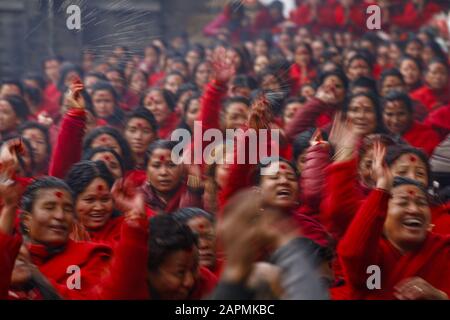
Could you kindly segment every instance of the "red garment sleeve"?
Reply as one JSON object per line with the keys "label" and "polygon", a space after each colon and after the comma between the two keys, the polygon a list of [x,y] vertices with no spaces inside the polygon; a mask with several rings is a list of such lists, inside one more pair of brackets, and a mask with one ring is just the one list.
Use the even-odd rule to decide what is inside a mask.
{"label": "red garment sleeve", "polygon": [[380,253],[379,242],[381,238],[384,224],[387,213],[388,201],[390,197],[389,193],[380,189],[374,189],[358,211],[338,247],[338,254],[344,269],[345,278],[352,287],[358,290],[368,290],[366,285],[367,275],[367,267],[371,265],[376,265],[380,266]]}
{"label": "red garment sleeve", "polygon": [[293,140],[297,134],[302,132],[311,127],[316,127],[316,121],[319,116],[330,108],[331,106],[322,102],[321,100],[314,98],[297,110],[292,120],[285,128],[285,133],[288,139]]}
{"label": "red garment sleeve", "polygon": [[63,118],[55,149],[54,149],[49,169],[49,175],[60,178],[64,178],[72,165],[77,162],[80,161],[82,152],[82,141],[84,136],[86,123],[86,114],[84,110],[75,109],[71,109]]}
{"label": "red garment sleeve", "polygon": [[105,277],[99,287],[94,290],[99,299],[107,300],[122,299],[146,299],[148,296],[147,284],[146,280],[147,276],[148,246],[148,219],[143,219],[132,223],[125,221],[122,225],[121,238],[114,250],[114,256],[112,261],[109,275]]}
{"label": "red garment sleeve", "polygon": [[220,129],[220,121],[221,101],[225,94],[227,89],[227,85],[220,82],[214,80],[206,86],[204,93],[201,99],[201,103],[200,118],[202,125],[203,132],[209,129]]}
{"label": "red garment sleeve", "polygon": [[357,159],[355,158],[349,161],[334,163],[327,167],[326,172],[325,196],[322,201],[321,206],[320,219],[327,229],[338,240],[342,237],[361,204],[363,197],[357,186],[358,182],[357,171]]}
{"label": "red garment sleeve", "polygon": [[307,150],[305,166],[302,171],[300,180],[301,186],[301,203],[311,209],[315,212],[319,212],[319,208],[324,192],[323,194],[326,176],[325,171],[326,167],[330,164],[329,145],[324,143],[322,143],[311,147]]}
{"label": "red garment sleeve", "polygon": [[8,299],[8,293],[10,285],[12,273],[14,268],[16,258],[19,252],[22,241],[22,237],[18,234],[12,235],[5,234],[0,231],[0,300],[4,300]]}

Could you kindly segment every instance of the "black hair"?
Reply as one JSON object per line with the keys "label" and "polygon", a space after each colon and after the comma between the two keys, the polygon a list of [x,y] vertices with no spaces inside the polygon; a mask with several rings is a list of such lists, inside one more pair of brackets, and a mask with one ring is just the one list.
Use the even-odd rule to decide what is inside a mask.
{"label": "black hair", "polygon": [[121,148],[125,171],[133,170],[134,166],[134,161],[132,155],[131,149],[128,143],[121,133],[117,129],[110,127],[100,127],[92,130],[85,138],[83,144],[83,153],[85,153],[92,148],[92,144],[95,139],[102,134],[106,134],[110,136],[115,139]]}
{"label": "black hair", "polygon": [[153,44],[151,44],[147,45],[144,49],[145,52],[145,49],[150,49],[150,48],[154,50],[159,58],[160,54],[161,56],[161,51],[159,47]]}
{"label": "black hair", "polygon": [[47,127],[37,122],[27,121],[20,126],[18,130],[21,135],[23,135],[24,131],[28,130],[29,129],[36,129],[40,131],[44,136],[45,141],[47,146],[47,153],[49,158],[52,153],[52,146],[50,142],[50,140],[49,131]]}
{"label": "black hair", "polygon": [[190,51],[194,51],[198,53],[200,58],[200,60],[204,60],[205,56],[205,49],[202,44],[196,43],[191,45],[190,45],[186,53],[186,54]]}
{"label": "black hair", "polygon": [[393,185],[393,189],[394,188],[404,185],[412,185],[416,187],[421,190],[428,200],[428,193],[425,186],[417,181],[409,178],[403,177],[394,177]]}
{"label": "black hair", "polygon": [[434,58],[427,64],[426,68],[426,72],[428,72],[430,67],[431,67],[432,64],[438,63],[444,65],[446,68],[448,74],[448,63],[444,60],[438,58]]}
{"label": "black hair", "polygon": [[[118,94],[112,85],[108,82],[103,81],[99,81],[92,86],[92,92],[91,96],[93,97],[97,91],[106,91],[110,92],[113,97],[114,101],[114,111],[112,115],[105,119],[109,124],[114,125],[121,125],[124,118],[124,113],[122,109],[118,106],[119,101],[119,97]],[[95,107],[93,104],[93,108],[95,112]]]}
{"label": "black hair", "polygon": [[169,109],[169,110],[174,111],[175,109],[177,100],[175,95],[170,91],[165,89],[153,87],[148,89],[147,90],[142,97],[141,101],[141,105],[144,105],[144,101],[146,96],[150,93],[154,91],[159,92],[163,97]]}
{"label": "black hair", "polygon": [[194,83],[190,82],[186,82],[186,83],[181,84],[176,94],[176,99],[177,103],[178,103],[182,95],[187,92],[191,91],[195,94],[199,94],[198,88],[197,87]]}
{"label": "black hair", "polygon": [[401,64],[406,60],[410,60],[414,62],[419,69],[421,73],[423,69],[423,66],[420,60],[416,59],[416,58],[411,56],[407,54],[404,54],[399,60],[398,66],[400,67]]}
{"label": "black hair", "polygon": [[19,88],[20,94],[20,96],[23,96],[24,92],[24,86],[22,82],[20,80],[16,79],[6,79],[1,82],[1,88],[4,85],[13,85]]}
{"label": "black hair", "polygon": [[24,97],[28,97],[32,104],[37,105],[41,104],[43,98],[41,89],[30,86],[25,86],[24,89]]}
{"label": "black hair", "polygon": [[142,119],[148,122],[153,132],[153,133],[157,133],[158,127],[158,125],[154,116],[149,110],[143,107],[138,107],[138,108],[132,111],[131,113],[127,114],[126,123],[127,124],[131,119],[138,118]]}
{"label": "black hair", "polygon": [[80,77],[81,78],[83,78],[83,72],[82,68],[74,64],[67,62],[66,62],[61,65],[60,70],[60,74],[57,85],[58,91],[62,93],[65,93],[68,89],[65,84],[65,79],[68,73],[73,71],[77,73]]}
{"label": "black hair", "polygon": [[393,165],[402,155],[407,154],[413,154],[419,158],[425,165],[428,178],[428,186],[431,182],[431,175],[432,175],[430,166],[427,155],[420,149],[407,145],[402,145],[394,145],[387,148],[385,160],[389,167]]}
{"label": "black hair", "polygon": [[234,78],[232,82],[232,86],[239,87],[246,87],[251,89],[252,90],[258,89],[257,88],[257,81],[252,77],[248,75],[240,74],[235,77]]}
{"label": "black hair", "polygon": [[198,246],[198,240],[196,236],[187,225],[180,223],[171,215],[159,215],[150,219],[149,230],[150,234],[149,243],[149,251],[151,254],[148,259],[147,264],[149,270],[156,272],[160,266],[169,255],[179,250],[190,250],[194,246]]}
{"label": "black hair", "polygon": [[376,116],[377,127],[375,132],[380,133],[383,131],[382,126],[383,121],[382,116],[381,109],[379,104],[379,100],[375,94],[371,92],[365,93],[367,92],[359,92],[361,93],[357,93],[350,96],[347,101],[344,105],[343,111],[345,115],[347,115],[351,101],[356,98],[359,97],[363,96],[371,100],[374,105],[374,109]]}
{"label": "black hair", "polygon": [[99,72],[91,72],[87,73],[84,77],[86,78],[87,77],[94,77],[100,80],[101,81],[108,82],[108,80],[104,74]]}
{"label": "black hair", "polygon": [[361,76],[351,82],[350,86],[352,91],[355,87],[359,87],[368,88],[371,92],[378,93],[376,81],[372,78],[370,78],[365,76]]}
{"label": "black hair", "polygon": [[46,85],[45,79],[38,73],[34,72],[29,72],[28,74],[27,72],[23,78],[23,80],[29,80],[36,81],[39,87],[42,91],[45,89]]}
{"label": "black hair", "polygon": [[414,42],[418,44],[422,47],[423,47],[423,42],[416,36],[412,36],[411,38],[406,41],[405,45],[405,49],[406,51],[406,47],[411,43],[415,43]]}
{"label": "black hair", "polygon": [[380,84],[380,91],[383,84],[387,77],[391,76],[399,78],[403,84],[405,84],[403,76],[397,68],[391,68],[383,71],[381,74],[379,82]]}
{"label": "black hair", "polygon": [[373,69],[373,64],[371,60],[367,55],[363,54],[362,53],[358,51],[355,55],[350,58],[347,65],[347,68],[351,65],[353,61],[357,60],[361,60],[365,61],[371,70]]}
{"label": "black hair", "polygon": [[250,107],[250,100],[244,97],[232,97],[225,100],[223,105],[223,109],[226,111],[231,104],[236,103],[240,103],[244,104],[249,107]]}
{"label": "black hair", "polygon": [[340,79],[346,91],[348,90],[349,84],[348,79],[344,72],[342,71],[343,70],[339,68],[335,70],[322,73],[319,76],[319,85],[322,85],[328,77],[333,76],[334,76]]}
{"label": "black hair", "polygon": [[108,147],[98,147],[96,148],[88,149],[83,155],[82,160],[92,160],[92,159],[96,154],[101,153],[106,153],[106,152],[110,153],[115,157],[118,162],[123,175],[125,175],[124,161],[122,157],[113,149]]}
{"label": "black hair", "polygon": [[9,95],[0,99],[1,100],[3,100],[9,103],[12,108],[13,111],[19,119],[23,122],[27,120],[30,113],[29,108],[26,102],[21,96],[13,95]]}
{"label": "black hair", "polygon": [[168,77],[175,75],[180,77],[181,78],[183,83],[187,81],[187,80],[183,74],[181,72],[177,71],[172,71],[166,75],[164,79],[164,81],[167,81]]}
{"label": "black hair", "polygon": [[293,96],[295,97],[290,97],[284,101],[284,107],[285,107],[290,104],[295,103],[303,103],[307,102],[307,99],[305,97],[301,96]]}
{"label": "black hair", "polygon": [[[316,130],[316,128],[308,128],[308,129],[299,134],[294,138],[292,146],[293,150],[293,156],[292,161],[295,163],[303,152],[310,147],[310,141],[313,135]],[[321,131],[323,139],[327,140],[328,138],[326,132]]]}
{"label": "black hair", "polygon": [[101,161],[97,161],[83,160],[73,165],[70,170],[67,174],[65,180],[69,187],[72,189],[75,199],[89,186],[94,179],[99,178],[103,179],[107,184],[110,189],[111,189],[114,183],[114,179],[112,175],[108,169],[105,163]]}
{"label": "black hair", "polygon": [[148,154],[149,158],[150,158],[155,150],[160,149],[164,149],[172,151],[172,150],[178,143],[179,142],[175,141],[159,139],[159,140],[154,141],[152,144],[151,143],[148,149]]}
{"label": "black hair", "polygon": [[272,164],[277,162],[281,162],[285,163],[290,166],[293,170],[297,178],[301,177],[295,165],[290,161],[282,157],[276,156],[271,156],[273,157],[268,157],[261,159],[253,173],[253,181],[254,185],[259,185],[261,181],[261,177],[263,176],[261,173],[262,170],[269,167]]}
{"label": "black hair", "polygon": [[431,40],[431,41],[426,42],[425,46],[430,48],[433,52],[435,56],[435,58],[437,58],[441,60],[446,61],[447,59],[446,55],[442,48],[435,40]]}
{"label": "black hair", "polygon": [[200,208],[194,207],[184,207],[172,213],[172,216],[178,221],[183,224],[187,224],[187,222],[194,218],[198,217],[202,217],[207,219],[207,220],[213,224],[215,223],[215,219],[213,215],[210,213]]}
{"label": "black hair", "polygon": [[66,191],[73,197],[73,193],[70,187],[62,180],[58,178],[54,177],[48,176],[36,179],[25,189],[25,191],[22,196],[21,201],[21,211],[31,213],[32,211],[33,204],[36,199],[38,195],[38,191],[42,190],[51,189],[62,189]]}
{"label": "black hair", "polygon": [[400,91],[394,90],[395,91],[391,91],[383,98],[382,103],[382,108],[384,109],[387,103],[390,102],[398,101],[402,101],[406,108],[408,112],[408,113],[413,114],[413,104],[411,99],[409,95],[406,93]]}

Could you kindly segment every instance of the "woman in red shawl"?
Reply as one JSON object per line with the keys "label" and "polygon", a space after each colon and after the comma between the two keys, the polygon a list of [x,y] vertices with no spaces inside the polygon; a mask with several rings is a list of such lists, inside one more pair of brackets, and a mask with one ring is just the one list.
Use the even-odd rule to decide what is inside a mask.
{"label": "woman in red shawl", "polygon": [[203,191],[198,176],[189,174],[186,175],[187,171],[182,163],[178,164],[174,162],[173,155],[177,142],[166,140],[158,140],[151,144],[148,150],[148,161],[146,165],[147,171],[147,180],[143,187],[146,203],[149,208],[156,213],[171,213],[182,207],[190,206],[197,207],[202,207],[201,202],[201,198]]}
{"label": "woman in red shawl", "polygon": [[158,127],[158,136],[162,139],[170,139],[173,130],[177,128],[179,123],[179,119],[177,114],[175,110],[176,104],[176,100],[173,94],[169,90],[154,88],[150,88],[145,94],[142,102],[143,106],[151,112],[156,120]]}
{"label": "woman in red shawl", "polygon": [[[412,300],[434,300],[447,299],[450,292],[450,238],[433,234],[430,230],[431,215],[427,199],[427,194],[422,185],[413,180],[402,178],[396,178],[393,183],[392,175],[384,162],[385,149],[378,145],[375,150],[373,169],[376,176],[376,188],[371,193],[358,212],[341,242],[338,250],[343,266],[351,299],[389,299]],[[367,271],[369,266],[377,266],[382,273],[380,286],[379,290],[370,290],[367,285]]]}
{"label": "woman in red shawl", "polygon": [[391,135],[400,137],[408,143],[413,146],[424,150],[428,156],[431,156],[435,147],[441,142],[440,136],[430,127],[414,120],[413,115],[413,109],[412,102],[408,95],[404,93],[396,91],[392,91],[384,97],[383,108],[383,120],[384,126]]}
{"label": "woman in red shawl", "polygon": [[187,225],[181,224],[172,215],[155,216],[150,219],[150,229],[149,252],[151,252],[146,266],[147,270],[146,275],[140,285],[134,289],[151,300],[172,300],[201,299],[206,297],[215,287],[217,283],[217,278],[207,269],[199,265],[198,242],[197,238]]}
{"label": "woman in red shawl", "polygon": [[446,62],[438,59],[434,59],[427,65],[427,69],[425,73],[425,85],[412,92],[410,95],[412,99],[417,100],[423,104],[430,112],[450,102],[449,85],[449,68]]}
{"label": "woman in red shawl", "polygon": [[[21,210],[21,227],[30,259],[30,263],[36,266],[41,274],[47,279],[60,296],[67,299],[135,299],[140,298],[133,289],[145,273],[145,262],[147,255],[147,221],[144,217],[143,204],[138,197],[127,197],[123,195],[117,197],[117,201],[126,209],[126,223],[123,224],[121,242],[115,247],[114,254],[110,247],[104,245],[73,241],[68,237],[75,221],[74,204],[70,188],[62,181],[56,178],[47,177],[36,180],[29,186],[22,197]],[[9,250],[1,252],[2,267],[5,261],[8,273],[1,273],[2,297],[7,289],[4,284],[8,285],[14,263],[23,237],[13,230],[14,213],[18,206],[18,196],[11,198],[12,191],[8,189],[6,193],[2,192],[2,198],[7,199],[7,215],[2,214],[2,227],[0,240]],[[73,270],[78,270],[79,279],[73,282]],[[14,297],[23,296],[19,291]]]}

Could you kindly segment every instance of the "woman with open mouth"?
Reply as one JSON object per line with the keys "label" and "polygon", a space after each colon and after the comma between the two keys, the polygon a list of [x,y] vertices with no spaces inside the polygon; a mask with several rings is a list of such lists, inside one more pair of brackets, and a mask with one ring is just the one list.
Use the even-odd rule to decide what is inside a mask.
{"label": "woman with open mouth", "polygon": [[[398,177],[394,179],[390,170],[384,163],[385,148],[378,144],[375,152],[373,168],[376,178],[376,186],[360,208],[337,249],[344,268],[346,277],[346,285],[351,299],[389,299],[412,300],[446,300],[450,291],[449,257],[450,251],[450,238],[430,233],[431,225],[431,214],[426,191],[423,184],[411,179]],[[367,271],[369,266],[374,266],[381,272],[379,281],[374,281],[377,290],[370,290],[367,284],[368,275]]]}
{"label": "woman with open mouth", "polygon": [[[50,176],[36,180],[29,185],[22,197],[21,205],[19,209],[20,192],[14,184],[0,187],[0,195],[5,201],[0,217],[0,247],[5,254],[0,255],[0,297],[13,299],[30,298],[26,291],[34,288],[32,284],[38,278],[44,281],[47,294],[39,292],[32,299],[49,298],[48,291],[53,291],[51,298],[76,299],[141,299],[133,289],[145,273],[145,262],[147,258],[148,224],[145,214],[143,201],[134,196],[130,196],[122,192],[115,197],[124,210],[125,221],[122,225],[122,238],[113,249],[107,245],[90,242],[74,241],[69,237],[76,219],[76,203],[71,189],[64,181]],[[17,209],[21,212],[21,232],[17,231],[14,225]],[[14,263],[18,256],[22,241],[28,253],[22,253],[17,264]],[[29,273],[24,268],[24,264],[28,266]],[[12,273],[12,278],[14,287],[10,287]],[[17,279],[20,271],[22,280]]]}

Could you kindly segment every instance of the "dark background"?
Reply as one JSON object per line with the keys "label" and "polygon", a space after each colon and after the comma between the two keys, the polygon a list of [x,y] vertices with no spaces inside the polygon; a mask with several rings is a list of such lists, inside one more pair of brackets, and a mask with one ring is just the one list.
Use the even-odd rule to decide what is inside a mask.
{"label": "dark background", "polygon": [[[83,48],[92,48],[99,52],[111,52],[112,45],[126,45],[131,49],[138,52],[154,37],[169,36],[176,32],[185,31],[189,32],[195,40],[202,41],[201,32],[201,27],[212,19],[224,4],[226,0],[0,0],[0,78],[7,77],[19,78],[24,71],[39,70],[43,57],[52,54],[61,55],[65,58],[75,62],[79,61],[81,53]],[[66,26],[67,15],[66,8],[72,4],[79,5],[81,10],[81,30],[68,30]]]}

